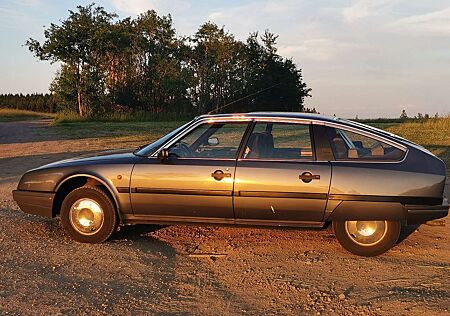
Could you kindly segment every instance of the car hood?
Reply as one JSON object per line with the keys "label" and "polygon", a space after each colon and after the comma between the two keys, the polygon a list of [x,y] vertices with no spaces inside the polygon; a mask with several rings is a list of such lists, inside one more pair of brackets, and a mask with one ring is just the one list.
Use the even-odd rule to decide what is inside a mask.
{"label": "car hood", "polygon": [[139,158],[133,154],[134,149],[129,148],[127,149],[113,150],[90,153],[72,158],[58,161],[48,164],[35,169],[34,170],[42,169],[63,167],[80,165],[107,164],[112,163],[117,164],[126,163],[134,163],[134,159]]}

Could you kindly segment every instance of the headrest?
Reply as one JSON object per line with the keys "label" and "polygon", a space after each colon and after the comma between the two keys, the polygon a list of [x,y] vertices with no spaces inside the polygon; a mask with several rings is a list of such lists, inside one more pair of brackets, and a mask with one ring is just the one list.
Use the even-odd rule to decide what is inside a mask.
{"label": "headrest", "polygon": [[350,148],[348,151],[348,158],[351,159],[355,159],[359,158],[358,152],[356,148]]}
{"label": "headrest", "polygon": [[371,149],[371,155],[374,156],[384,156],[384,149],[380,143],[377,144],[377,145],[372,148]]}

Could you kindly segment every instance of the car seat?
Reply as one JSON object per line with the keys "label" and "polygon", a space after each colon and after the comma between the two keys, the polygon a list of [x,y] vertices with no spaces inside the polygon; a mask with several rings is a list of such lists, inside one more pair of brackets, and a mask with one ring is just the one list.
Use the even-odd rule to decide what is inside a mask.
{"label": "car seat", "polygon": [[244,158],[271,158],[273,153],[274,148],[273,135],[269,133],[265,132],[262,133],[256,132],[252,133],[249,139]]}

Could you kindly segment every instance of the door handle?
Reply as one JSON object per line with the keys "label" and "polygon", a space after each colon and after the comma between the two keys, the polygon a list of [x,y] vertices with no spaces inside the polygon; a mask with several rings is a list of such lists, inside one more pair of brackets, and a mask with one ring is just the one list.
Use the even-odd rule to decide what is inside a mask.
{"label": "door handle", "polygon": [[215,179],[215,180],[220,181],[224,178],[227,177],[231,177],[231,173],[225,173],[221,170],[217,170],[215,171],[210,175]]}
{"label": "door handle", "polygon": [[320,180],[320,175],[313,175],[312,173],[308,172],[303,172],[300,176],[299,174],[299,179],[306,183],[308,183],[312,181],[313,180]]}

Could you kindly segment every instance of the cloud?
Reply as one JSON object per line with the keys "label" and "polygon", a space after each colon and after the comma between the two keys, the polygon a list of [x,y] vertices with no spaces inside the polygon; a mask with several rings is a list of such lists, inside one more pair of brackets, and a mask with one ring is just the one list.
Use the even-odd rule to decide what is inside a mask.
{"label": "cloud", "polygon": [[191,5],[188,1],[178,0],[167,1],[161,0],[112,0],[111,3],[115,8],[123,12],[128,14],[137,15],[145,12],[148,10],[155,10],[160,14],[164,14],[175,13],[183,11],[189,9]]}
{"label": "cloud", "polygon": [[283,56],[289,57],[294,56],[303,61],[307,60],[323,62],[327,62],[333,60],[337,55],[356,48],[356,46],[350,43],[347,43],[326,38],[315,38],[311,39],[303,40],[300,44],[296,45],[279,45],[279,53]]}
{"label": "cloud", "polygon": [[268,28],[272,30],[278,28],[284,31],[284,26],[290,24],[293,20],[302,21],[296,25],[303,25],[307,24],[309,20],[309,16],[317,15],[317,7],[312,6],[307,10],[308,5],[305,1],[285,0],[266,0],[264,1],[254,1],[234,6],[225,7],[218,10],[214,10],[209,13],[207,19],[220,25],[224,25],[228,28],[232,28],[232,32],[239,37],[243,37],[256,30],[263,31]]}
{"label": "cloud", "polygon": [[342,12],[344,17],[347,22],[355,22],[362,19],[370,17],[375,17],[383,15],[387,9],[394,5],[396,1],[394,0],[359,0],[353,5],[349,7],[344,8]]}
{"label": "cloud", "polygon": [[424,14],[410,16],[403,18],[397,20],[388,24],[387,27],[389,29],[398,32],[410,32],[426,34],[450,35],[450,7],[440,10]]}
{"label": "cloud", "polygon": [[238,39],[245,40],[249,33],[255,31],[263,32],[266,28],[280,36],[277,40],[280,54],[285,57],[293,58],[295,62],[309,61],[314,62],[331,62],[353,49],[359,49],[359,45],[354,45],[354,40],[339,35],[343,32],[341,19],[337,18],[341,16],[341,8],[337,9],[334,5],[317,6],[314,2],[306,1],[281,0],[277,1],[271,0],[252,2],[212,11],[208,16],[210,20],[229,29]]}

